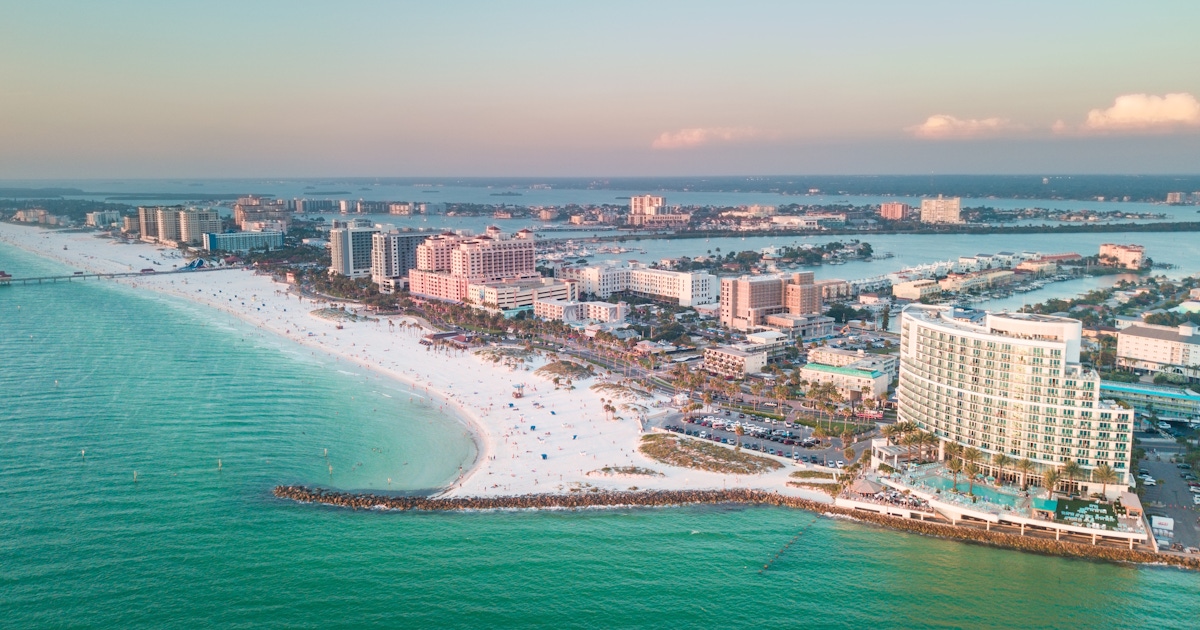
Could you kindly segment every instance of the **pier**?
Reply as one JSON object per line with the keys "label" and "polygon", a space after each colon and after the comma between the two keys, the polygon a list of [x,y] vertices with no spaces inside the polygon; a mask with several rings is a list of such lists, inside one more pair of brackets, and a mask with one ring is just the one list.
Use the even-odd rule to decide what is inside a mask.
{"label": "pier", "polygon": [[130,277],[142,277],[216,271],[224,269],[231,269],[235,267],[216,267],[212,268],[192,269],[178,269],[167,271],[138,271],[111,273],[77,273],[66,275],[31,277],[20,278],[0,273],[0,286],[36,284],[111,279]]}

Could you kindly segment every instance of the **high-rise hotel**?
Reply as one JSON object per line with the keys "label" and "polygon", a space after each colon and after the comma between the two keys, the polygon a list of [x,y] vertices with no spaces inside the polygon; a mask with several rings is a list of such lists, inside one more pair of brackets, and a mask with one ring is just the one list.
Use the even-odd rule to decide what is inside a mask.
{"label": "high-rise hotel", "polygon": [[[1030,481],[1038,484],[1041,473],[1073,459],[1083,467],[1085,473],[1073,481],[1085,492],[1101,491],[1101,483],[1090,483],[1092,469],[1106,463],[1118,473],[1120,484],[1132,484],[1133,411],[1101,399],[1099,374],[1079,364],[1082,323],[1070,318],[1018,313],[990,313],[951,307],[914,305],[905,308],[901,317],[901,360],[898,391],[899,420],[913,422],[942,440],[981,450],[987,459],[979,463],[987,474],[1018,479],[1012,463],[1001,472],[990,460],[999,452],[1015,460],[1028,459],[1038,466]],[[1106,490],[1118,490],[1110,483]]]}

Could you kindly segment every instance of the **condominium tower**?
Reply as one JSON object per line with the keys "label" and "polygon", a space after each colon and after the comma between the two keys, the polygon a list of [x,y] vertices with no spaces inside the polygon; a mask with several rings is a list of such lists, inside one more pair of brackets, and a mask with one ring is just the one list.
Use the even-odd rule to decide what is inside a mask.
{"label": "condominium tower", "polygon": [[719,317],[723,325],[739,330],[752,330],[765,325],[767,316],[785,313],[800,315],[819,314],[821,309],[821,287],[815,284],[812,272],[735,277],[721,279]]}
{"label": "condominium tower", "polygon": [[953,224],[962,223],[961,214],[961,198],[944,198],[940,195],[935,199],[923,199],[921,203],[920,218],[921,223],[946,223]]}
{"label": "condominium tower", "polygon": [[352,221],[343,227],[337,227],[330,230],[331,264],[329,271],[331,275],[339,275],[356,278],[370,275],[372,266],[372,256],[373,236],[381,231],[380,227],[374,226],[366,221]]}
{"label": "condominium tower", "polygon": [[1003,471],[989,462],[1000,452],[1014,460],[1029,459],[1038,469],[1032,475],[1035,483],[1043,472],[1074,459],[1086,473],[1077,479],[1083,491],[1100,491],[1101,483],[1089,483],[1091,469],[1106,463],[1118,473],[1121,484],[1131,484],[1133,411],[1101,399],[1099,374],[1079,364],[1082,324],[1071,318],[1015,313],[990,313],[949,307],[914,305],[905,308],[901,316],[901,365],[897,392],[899,420],[914,422],[922,429],[936,435],[945,444],[951,442],[983,452],[982,467],[988,475],[1014,477],[1011,463]]}

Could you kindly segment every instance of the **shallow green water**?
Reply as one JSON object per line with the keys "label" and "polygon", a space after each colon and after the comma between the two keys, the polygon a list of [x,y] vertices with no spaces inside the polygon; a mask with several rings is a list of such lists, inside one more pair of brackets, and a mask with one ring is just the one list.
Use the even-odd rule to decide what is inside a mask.
{"label": "shallow green water", "polygon": [[[355,372],[205,309],[104,283],[0,288],[0,627],[522,627],[909,627],[914,626],[1193,627],[1200,610],[1200,576],[1169,569],[1133,568],[1008,552],[890,532],[786,509],[709,507],[576,512],[433,514],[362,513],[276,501],[268,493],[274,484],[299,482],[351,488],[425,489],[452,480],[475,453],[460,424],[421,404],[401,387]],[[57,267],[0,245],[0,268],[18,274]],[[801,530],[805,533],[763,574],[758,570]]]}

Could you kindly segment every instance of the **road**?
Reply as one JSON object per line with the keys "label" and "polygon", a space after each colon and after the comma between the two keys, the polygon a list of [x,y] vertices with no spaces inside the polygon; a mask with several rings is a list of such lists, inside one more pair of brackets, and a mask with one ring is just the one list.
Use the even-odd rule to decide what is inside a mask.
{"label": "road", "polygon": [[1147,451],[1148,459],[1138,462],[1138,468],[1147,470],[1155,478],[1157,485],[1145,488],[1143,502],[1147,514],[1167,516],[1175,520],[1174,541],[1186,547],[1200,547],[1200,526],[1196,520],[1200,515],[1200,507],[1193,504],[1192,494],[1182,475],[1193,471],[1182,470],[1170,461],[1171,451],[1164,449],[1155,451],[1151,446]]}

